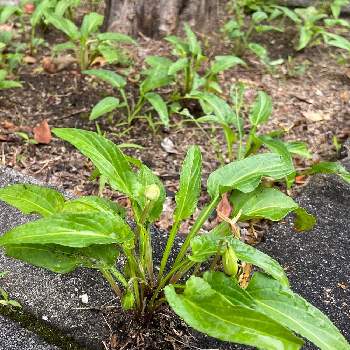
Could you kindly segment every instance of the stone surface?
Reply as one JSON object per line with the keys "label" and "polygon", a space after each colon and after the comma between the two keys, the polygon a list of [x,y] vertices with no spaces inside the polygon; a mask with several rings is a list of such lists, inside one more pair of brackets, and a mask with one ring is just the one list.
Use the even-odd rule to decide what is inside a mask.
{"label": "stone surface", "polygon": [[[318,216],[318,224],[311,233],[298,233],[293,230],[291,219],[273,226],[267,236],[266,242],[260,245],[260,249],[277,259],[285,268],[290,278],[293,289],[327,314],[341,330],[347,339],[350,339],[350,265],[350,186],[333,176],[315,176],[298,199],[301,205]],[[25,310],[51,328],[59,330],[76,340],[59,345],[61,349],[77,349],[76,344],[91,349],[104,349],[102,341],[109,337],[109,329],[101,313],[98,309],[105,305],[112,305],[115,301],[113,294],[98,273],[86,270],[80,270],[68,275],[56,275],[41,269],[35,268],[20,262],[7,258],[0,252],[0,271],[9,271],[9,275],[0,281],[10,294],[10,296],[23,304]],[[25,222],[30,219],[22,215],[16,210],[0,202],[0,234],[17,225]],[[0,169],[0,187],[16,182],[36,182],[10,170]],[[247,350],[251,348],[224,344],[214,340],[202,338],[206,348],[235,349]],[[79,296],[85,294],[89,295],[89,305],[82,304]],[[303,349],[317,349],[307,343]],[[5,329],[6,335],[10,332]],[[55,338],[54,342],[60,344]]]}
{"label": "stone surface", "polygon": [[[50,327],[56,328],[76,340],[78,345],[95,349],[105,349],[101,341],[109,338],[109,329],[102,314],[98,309],[106,305],[113,305],[115,298],[110,289],[98,272],[85,269],[80,269],[73,273],[65,275],[54,274],[42,269],[33,267],[16,260],[6,257],[0,250],[0,270],[9,272],[0,282],[2,287],[10,294],[11,298],[19,301],[23,306],[24,310],[45,323]],[[27,222],[30,218],[24,216],[15,209],[0,202],[0,235],[15,226]],[[38,184],[39,182],[16,173],[11,170],[0,169],[0,187],[6,186],[11,183],[24,183],[33,182]],[[83,304],[79,296],[85,294],[89,296],[89,304]],[[71,348],[77,345],[72,343]]]}
{"label": "stone surface", "polygon": [[[347,339],[350,343],[350,186],[336,176],[316,175],[297,200],[299,204],[317,217],[317,225],[311,232],[301,233],[296,232],[290,219],[273,226],[266,236],[266,242],[261,244],[259,248],[279,261],[285,269],[291,282],[292,289],[301,295],[311,303],[327,314]],[[343,164],[350,170],[350,159]],[[307,345],[304,349],[317,349],[311,345]]]}
{"label": "stone surface", "polygon": [[48,344],[37,336],[36,334],[25,329],[21,327],[16,323],[11,320],[4,317],[0,315],[0,350],[20,350],[18,349],[27,350],[60,350],[56,347]]}

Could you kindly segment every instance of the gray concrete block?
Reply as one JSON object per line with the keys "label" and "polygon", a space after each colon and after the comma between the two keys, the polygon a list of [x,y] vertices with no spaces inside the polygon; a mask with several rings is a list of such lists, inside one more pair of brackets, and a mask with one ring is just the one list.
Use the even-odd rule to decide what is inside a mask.
{"label": "gray concrete block", "polygon": [[[291,218],[272,226],[267,235],[266,242],[260,245],[260,249],[277,259],[285,268],[290,278],[293,289],[327,314],[349,340],[350,338],[350,264],[350,186],[335,176],[315,176],[298,199],[300,204],[318,217],[318,223],[315,229],[308,233],[297,233],[293,230]],[[34,316],[49,327],[56,329],[74,339],[69,345],[73,349],[77,344],[90,349],[103,349],[102,341],[108,338],[109,330],[102,314],[99,309],[106,305],[113,305],[116,301],[109,287],[97,273],[83,269],[67,275],[59,275],[7,258],[0,251],[0,269],[11,272],[4,279],[4,286],[10,293],[12,298],[16,299],[22,303],[26,312]],[[31,218],[22,215],[16,210],[0,202],[0,234],[15,226],[25,222]],[[17,182],[38,182],[7,169],[0,169],[0,187]],[[89,305],[83,305],[78,297],[83,294],[89,294]],[[219,342],[208,340],[208,347],[228,348],[227,344],[221,347]],[[303,349],[317,349],[312,345],[307,343]],[[248,347],[231,346],[229,348],[248,349]],[[62,348],[67,349],[67,342]]]}
{"label": "gray concrete block", "polygon": [[34,333],[23,328],[13,321],[0,315],[0,350],[60,350],[55,346],[50,345],[38,337],[38,335]]}
{"label": "gray concrete block", "polygon": [[[342,332],[342,333],[350,343],[350,185],[335,176],[318,175],[314,177],[297,200],[299,204],[317,217],[317,225],[312,231],[299,233],[294,230],[291,218],[272,226],[266,237],[266,242],[260,245],[259,248],[279,261],[285,269],[291,282],[292,289],[326,314]],[[303,349],[318,349],[312,345],[308,344]],[[350,160],[346,165],[350,170]]]}
{"label": "gray concrete block", "polygon": [[[102,341],[109,337],[109,329],[100,309],[105,306],[112,306],[116,300],[108,285],[96,271],[81,269],[77,270],[73,273],[65,275],[54,274],[43,269],[37,268],[7,257],[0,250],[0,270],[9,272],[1,281],[1,285],[11,296],[22,304],[24,310],[52,328],[55,328],[75,340],[78,345],[95,349],[104,349]],[[27,222],[31,217],[22,215],[19,211],[0,202],[0,234],[20,224]],[[9,169],[0,169],[0,187],[6,186],[13,183],[40,183],[33,179],[20,175]],[[87,293],[89,300],[88,304],[82,304],[80,296]]]}

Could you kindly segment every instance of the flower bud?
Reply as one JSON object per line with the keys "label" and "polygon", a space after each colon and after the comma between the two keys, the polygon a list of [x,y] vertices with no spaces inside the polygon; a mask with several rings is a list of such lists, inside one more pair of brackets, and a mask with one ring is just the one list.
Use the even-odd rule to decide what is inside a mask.
{"label": "flower bud", "polygon": [[144,193],[145,197],[151,201],[157,201],[160,196],[160,188],[155,184],[153,184],[146,187]]}
{"label": "flower bud", "polygon": [[227,247],[222,257],[223,267],[224,267],[224,271],[227,275],[232,276],[236,275],[238,271],[238,260],[236,255],[232,247]]}

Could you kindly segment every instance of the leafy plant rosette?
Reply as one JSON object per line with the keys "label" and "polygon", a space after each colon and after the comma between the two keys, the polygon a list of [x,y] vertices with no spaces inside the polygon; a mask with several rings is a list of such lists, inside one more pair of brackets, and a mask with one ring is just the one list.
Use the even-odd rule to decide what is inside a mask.
{"label": "leafy plant rosette", "polygon": [[[226,341],[249,345],[264,349],[300,349],[304,341],[293,333],[308,339],[322,349],[350,349],[350,345],[325,315],[291,290],[284,270],[274,259],[241,241],[237,220],[248,220],[254,218],[266,218],[278,221],[290,212],[296,212],[299,222],[309,222],[310,216],[291,199],[276,188],[264,188],[262,179],[266,177],[279,181],[285,178],[294,171],[294,167],[278,154],[273,152],[258,154],[229,164],[213,172],[208,178],[207,187],[211,199],[195,221],[172,264],[168,260],[181,223],[194,213],[201,190],[201,152],[197,146],[190,147],[183,163],[172,226],[160,265],[160,271],[156,273],[153,264],[150,227],[160,216],[165,198],[165,190],[159,179],[146,166],[123,154],[117,146],[102,136],[92,132],[74,129],[54,129],[55,135],[71,143],[93,162],[95,166],[113,189],[129,197],[134,215],[134,229],[125,221],[124,212],[116,203],[100,197],[90,196],[67,200],[58,191],[33,185],[13,185],[0,190],[0,199],[28,214],[34,212],[43,218],[12,229],[0,238],[0,243],[7,255],[50,270],[57,273],[67,273],[80,266],[99,270],[110,284],[116,294],[121,300],[122,307],[140,314],[153,312],[165,302],[192,327],[213,337]],[[230,192],[235,212],[207,234],[199,234],[201,228],[221,200],[222,196]],[[246,264],[254,265],[258,271],[254,272],[249,282],[242,286],[241,279]],[[118,255],[123,255],[126,261],[124,266],[115,265]]]}

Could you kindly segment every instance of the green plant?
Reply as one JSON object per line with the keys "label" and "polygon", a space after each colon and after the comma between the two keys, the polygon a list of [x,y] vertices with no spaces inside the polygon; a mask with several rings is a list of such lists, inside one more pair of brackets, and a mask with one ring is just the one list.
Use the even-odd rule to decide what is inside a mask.
{"label": "green plant", "polygon": [[[0,244],[8,255],[58,273],[67,273],[80,266],[97,269],[101,272],[121,301],[121,306],[126,310],[133,310],[140,315],[149,315],[165,302],[192,327],[211,336],[224,340],[255,346],[261,349],[300,349],[304,341],[292,334],[292,330],[313,342],[322,349],[350,349],[349,344],[326,316],[291,290],[284,270],[275,260],[240,240],[240,231],[236,221],[264,217],[277,221],[291,211],[297,214],[296,224],[300,228],[311,228],[309,215],[290,198],[275,188],[264,188],[262,177],[282,179],[294,172],[293,166],[276,153],[272,152],[255,155],[229,164],[215,171],[209,176],[207,184],[210,201],[202,210],[182,244],[173,263],[169,263],[169,256],[174,247],[174,241],[182,221],[188,218],[194,213],[201,190],[201,172],[202,162],[199,148],[194,146],[189,149],[182,167],[179,190],[176,195],[176,206],[173,226],[169,234],[158,274],[154,270],[150,225],[160,217],[165,199],[165,190],[159,179],[143,164],[131,164],[116,145],[96,133],[74,129],[53,129],[55,135],[71,143],[90,159],[112,188],[128,196],[132,205],[134,224],[132,229],[123,218],[123,210],[113,202],[103,198],[91,196],[68,200],[55,190],[32,185],[13,185],[0,190],[0,199],[16,207],[25,213],[37,213],[43,218],[12,229],[0,238]],[[225,193],[231,193],[231,199],[239,211],[235,218],[222,217],[225,221],[207,234],[199,235],[200,230]],[[254,273],[248,287],[242,288],[239,283],[243,262],[255,265],[263,271]],[[118,255],[125,256],[125,266],[115,265]]]}
{"label": "green plant", "polygon": [[80,66],[81,70],[87,69],[96,57],[100,55],[109,63],[125,63],[126,61],[125,55],[119,46],[120,43],[124,43],[135,44],[135,41],[130,37],[126,35],[117,33],[97,33],[103,22],[103,16],[93,12],[86,15],[84,17],[81,27],[79,28],[70,20],[59,15],[49,10],[44,10],[46,21],[61,31],[68,37],[69,41],[61,44],[56,45],[53,49],[53,53],[56,54],[63,51],[73,51]]}
{"label": "green plant", "polygon": [[18,43],[14,41],[14,36],[13,32],[9,31],[0,31],[0,69],[5,69],[11,73],[16,70],[21,63],[23,58],[26,45],[20,42]]}
{"label": "green plant", "polygon": [[[284,32],[284,17],[297,17],[294,13],[286,7],[276,5],[275,1],[241,0],[231,2],[231,8],[233,18],[226,23],[223,28],[223,31],[233,44],[233,53],[239,56],[243,56],[247,50],[248,50],[255,54],[261,61],[265,65],[270,68],[283,63],[283,59],[271,60],[267,49],[258,43],[252,41],[254,35],[271,31]],[[283,18],[276,25],[272,25],[280,18]]]}
{"label": "green plant", "polygon": [[[203,89],[207,91],[222,93],[221,89],[217,82],[217,78],[218,74],[239,64],[244,65],[246,63],[236,56],[216,56],[214,60],[209,64],[207,69],[203,69],[203,64],[208,61],[202,50],[202,45],[189,25],[185,23],[184,30],[186,35],[185,39],[175,36],[169,36],[165,38],[173,47],[173,53],[178,59],[174,62],[168,59],[162,59],[162,70],[174,80],[179,88],[178,94],[180,98],[189,94],[195,90]],[[145,73],[149,75],[153,74],[154,70],[152,66],[151,71]],[[205,74],[200,74],[203,70]]]}
{"label": "green plant", "polygon": [[22,86],[21,83],[17,81],[11,80],[7,80],[6,78],[8,74],[6,70],[4,70],[0,69],[0,90],[23,87]]}
{"label": "green plant", "polygon": [[[1,306],[10,307],[16,307],[20,308],[22,306],[15,300],[10,299],[8,294],[4,289],[0,287],[0,308]],[[0,279],[6,276],[7,273],[5,272],[0,272]]]}
{"label": "green plant", "polygon": [[137,101],[132,98],[128,98],[126,90],[127,81],[120,75],[112,71],[101,69],[96,70],[87,70],[82,73],[96,77],[106,82],[119,91],[122,101],[115,97],[111,96],[105,97],[94,106],[90,115],[90,120],[94,120],[112,112],[117,109],[125,108],[127,115],[127,123],[130,124],[137,117],[144,106],[147,102],[157,111],[162,122],[165,126],[169,126],[169,117],[167,105],[161,96],[153,91],[156,89],[168,83],[168,79],[165,83],[158,75],[150,76],[144,80],[139,86],[139,95]]}

